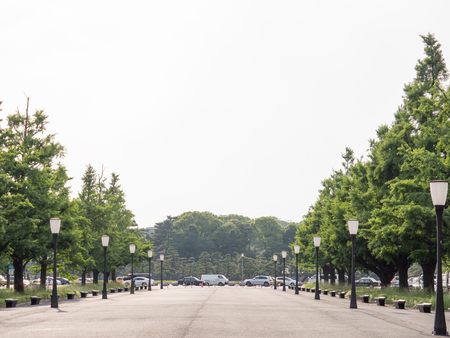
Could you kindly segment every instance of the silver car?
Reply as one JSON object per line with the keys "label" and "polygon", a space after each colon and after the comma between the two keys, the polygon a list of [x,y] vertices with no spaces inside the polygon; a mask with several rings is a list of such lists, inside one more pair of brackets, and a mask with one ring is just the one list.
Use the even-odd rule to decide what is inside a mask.
{"label": "silver car", "polygon": [[[139,287],[140,286],[148,286],[149,284],[149,279],[144,277],[135,277],[134,280],[134,285]],[[130,286],[131,284],[131,279],[127,279],[129,280],[124,280],[122,283],[123,286]]]}
{"label": "silver car", "polygon": [[246,279],[244,282],[244,284],[250,287],[251,286],[260,285],[268,287],[268,286],[273,285],[273,281],[272,277],[268,276],[257,276],[251,279]]}

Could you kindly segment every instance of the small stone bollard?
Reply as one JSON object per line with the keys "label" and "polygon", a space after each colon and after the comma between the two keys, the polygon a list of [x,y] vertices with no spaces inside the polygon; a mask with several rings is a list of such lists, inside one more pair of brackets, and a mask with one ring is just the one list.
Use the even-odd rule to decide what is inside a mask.
{"label": "small stone bollard", "polygon": [[84,291],[81,291],[80,294],[81,294],[81,298],[87,298],[88,292]]}
{"label": "small stone bollard", "polygon": [[335,297],[336,295],[336,291],[330,291],[330,293],[331,297]]}
{"label": "small stone bollard", "polygon": [[35,296],[31,296],[30,298],[31,302],[31,305],[36,305],[40,304],[40,302],[42,298],[40,297]]}
{"label": "small stone bollard", "polygon": [[6,307],[8,308],[12,307],[16,307],[17,303],[18,303],[18,299],[5,299]]}
{"label": "small stone bollard", "polygon": [[425,313],[431,313],[431,311],[432,303],[420,303],[422,304],[417,304],[419,311]]}
{"label": "small stone bollard", "polygon": [[385,306],[385,297],[379,297],[375,298],[375,300],[378,306]]}
{"label": "small stone bollard", "polygon": [[67,293],[67,299],[70,299],[68,300],[74,299],[75,293]]}
{"label": "small stone bollard", "polygon": [[365,303],[369,303],[369,300],[370,296],[368,295],[361,295],[360,297],[363,301]]}
{"label": "small stone bollard", "polygon": [[117,290],[119,293],[124,291],[123,290],[122,288],[118,288]]}
{"label": "small stone bollard", "polygon": [[345,298],[345,294],[347,293],[343,292],[339,292],[339,298],[345,299],[343,298]]}
{"label": "small stone bollard", "polygon": [[323,293],[324,295],[328,295],[328,290],[324,290]]}
{"label": "small stone bollard", "polygon": [[98,296],[98,292],[100,291],[96,290],[92,290],[92,296]]}
{"label": "small stone bollard", "polygon": [[393,303],[394,303],[396,308],[399,309],[405,309],[405,305],[406,301],[404,300],[394,300]]}

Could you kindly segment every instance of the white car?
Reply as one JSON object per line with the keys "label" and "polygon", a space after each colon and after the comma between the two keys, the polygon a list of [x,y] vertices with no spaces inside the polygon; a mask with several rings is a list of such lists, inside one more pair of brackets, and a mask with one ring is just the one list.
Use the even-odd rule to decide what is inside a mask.
{"label": "white car", "polygon": [[[295,286],[296,282],[297,281],[289,277],[287,277],[285,278],[286,282],[286,286],[291,286],[291,287]],[[282,277],[277,277],[276,280],[277,285],[283,285],[284,278]],[[300,280],[298,283],[298,286],[304,285],[303,284]]]}
{"label": "white car", "polygon": [[223,275],[217,274],[213,274],[215,275],[202,275],[200,279],[201,280],[205,282],[209,285],[214,285],[223,286],[229,283],[229,280]]}
{"label": "white car", "polygon": [[244,285],[251,286],[258,285],[262,285],[267,287],[271,285],[273,285],[273,281],[272,277],[268,276],[256,276],[255,278],[249,279],[244,280]]}
{"label": "white car", "polygon": [[[135,286],[148,286],[149,284],[149,279],[144,277],[136,277],[135,276],[134,281]],[[127,286],[127,287],[131,285],[131,279],[126,279],[128,280],[124,280],[122,283],[123,286]],[[152,279],[152,286],[154,282]]]}

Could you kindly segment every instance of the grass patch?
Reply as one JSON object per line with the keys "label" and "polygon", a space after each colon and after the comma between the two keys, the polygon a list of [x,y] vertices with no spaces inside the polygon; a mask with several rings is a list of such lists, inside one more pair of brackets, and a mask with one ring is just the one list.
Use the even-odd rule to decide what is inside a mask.
{"label": "grass patch", "polygon": [[[34,296],[41,297],[43,301],[51,299],[52,289],[43,290],[37,287],[25,287],[23,295],[11,289],[3,288],[0,291],[0,307],[5,307],[6,305],[5,299],[13,298],[14,299],[19,299],[18,303],[30,303],[30,296]],[[84,286],[77,284],[71,284],[62,286],[58,286],[58,294],[60,295],[60,299],[67,299],[67,293],[75,293],[75,297],[81,297],[81,292],[84,291],[88,292],[92,292],[92,290],[97,290],[101,292],[103,288],[103,283],[99,281],[99,285],[95,284],[89,283]],[[112,288],[116,289],[121,287],[121,284],[114,282],[108,282],[107,287],[108,291]]]}
{"label": "grass patch", "polygon": [[[405,306],[413,308],[417,308],[417,304],[424,303],[432,303],[432,309],[435,309],[435,294],[430,293],[428,290],[410,289],[400,289],[396,287],[379,288],[369,287],[356,287],[356,298],[359,299],[359,296],[366,295],[370,296],[369,300],[374,302],[376,297],[385,297],[385,304],[393,304],[393,300],[403,299],[406,301]],[[351,285],[337,285],[339,284],[332,285],[329,283],[320,283],[318,287],[322,290],[328,289],[329,291],[333,290],[337,292],[346,292],[346,297],[349,297],[351,293]],[[450,308],[450,294],[445,292],[444,293],[444,309]],[[315,284],[305,284],[304,287],[315,288]]]}

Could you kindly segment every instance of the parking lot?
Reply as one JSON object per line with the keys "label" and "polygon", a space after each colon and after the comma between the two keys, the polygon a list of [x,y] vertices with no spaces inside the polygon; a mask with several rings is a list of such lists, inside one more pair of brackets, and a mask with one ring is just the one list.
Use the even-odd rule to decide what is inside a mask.
{"label": "parking lot", "polygon": [[342,299],[321,295],[321,300],[315,300],[313,293],[302,292],[296,296],[291,289],[285,292],[268,287],[194,287],[171,286],[164,289],[155,288],[151,291],[141,290],[132,295],[128,293],[109,294],[107,300],[102,300],[101,296],[59,301],[59,309],[52,309],[49,302],[34,306],[26,304],[13,308],[1,308],[0,313],[0,324],[2,331],[9,336],[26,337],[202,337],[353,337],[359,336],[376,337],[417,337],[430,336],[434,323],[434,314],[419,313],[417,309],[398,310],[391,306],[384,307],[358,302],[358,309],[349,309],[349,299]]}

